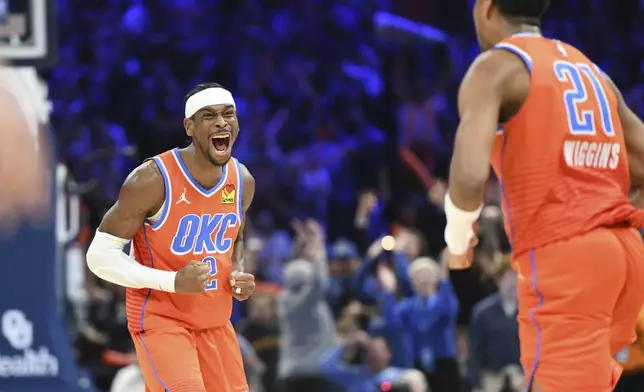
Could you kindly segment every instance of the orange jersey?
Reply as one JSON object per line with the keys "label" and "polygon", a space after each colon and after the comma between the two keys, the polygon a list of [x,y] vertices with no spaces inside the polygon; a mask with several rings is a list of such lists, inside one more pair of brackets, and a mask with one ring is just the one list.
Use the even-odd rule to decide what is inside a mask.
{"label": "orange jersey", "polygon": [[232,292],[228,282],[232,267],[233,247],[242,223],[242,208],[243,178],[239,162],[233,157],[224,167],[221,179],[213,189],[205,189],[190,175],[176,148],[153,158],[163,177],[165,185],[165,201],[160,211],[143,224],[132,239],[131,255],[137,262],[156,269],[178,271],[191,261],[202,261],[210,265],[211,277],[205,293],[197,295],[179,294],[147,289],[126,289],[126,303],[129,330],[134,333],[170,325],[194,329],[202,329],[223,326],[229,321],[232,309]]}
{"label": "orange jersey", "polygon": [[629,207],[628,194],[630,182],[627,156],[622,127],[618,114],[618,98],[596,65],[577,49],[567,44],[538,36],[518,34],[505,40],[495,46],[495,50],[507,50],[519,56],[530,70],[531,78],[530,90],[519,112],[499,127],[492,156],[492,166],[502,186],[505,225],[515,255],[546,244],[579,235],[601,226],[608,226],[623,223]]}

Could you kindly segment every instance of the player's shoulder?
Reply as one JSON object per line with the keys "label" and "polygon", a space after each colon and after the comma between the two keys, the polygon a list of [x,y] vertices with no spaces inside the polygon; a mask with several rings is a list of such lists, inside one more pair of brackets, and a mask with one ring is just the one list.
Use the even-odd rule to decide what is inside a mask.
{"label": "player's shoulder", "polygon": [[522,71],[526,71],[525,63],[516,55],[509,51],[492,49],[484,52],[478,55],[469,68],[463,82],[479,83],[497,86],[502,86],[506,81]]}
{"label": "player's shoulder", "polygon": [[157,195],[163,197],[165,191],[164,184],[164,179],[160,169],[156,162],[152,159],[145,161],[131,172],[125,180],[121,188],[119,199],[130,198],[155,198]]}
{"label": "player's shoulder", "polygon": [[610,76],[599,67],[600,66],[595,65],[595,69],[606,83],[612,92],[615,96],[618,102],[620,109],[626,105],[625,100],[621,91]]}
{"label": "player's shoulder", "polygon": [[576,57],[579,56],[587,58],[586,54],[580,49],[574,45],[566,41],[557,39],[553,39],[552,41],[556,46],[561,55],[568,56],[572,55]]}
{"label": "player's shoulder", "polygon": [[525,63],[518,56],[511,52],[506,50],[500,50],[493,48],[478,55],[474,60],[468,69],[466,77],[473,78],[490,83],[497,83],[521,70],[525,70]]}
{"label": "player's shoulder", "polygon": [[235,157],[235,160],[239,166],[240,170],[240,174],[244,183],[244,186],[252,186],[254,190],[255,180],[247,166],[242,163],[237,159]]}
{"label": "player's shoulder", "polygon": [[252,176],[250,173],[250,172],[246,165],[244,164],[236,158],[234,158],[234,160],[238,166],[239,166],[241,175],[245,178],[246,177]]}
{"label": "player's shoulder", "polygon": [[513,75],[521,71],[529,71],[529,65],[526,61],[526,59],[514,52],[506,50],[499,50],[499,48],[494,48],[487,51],[479,56],[480,65],[481,69],[486,70],[490,75],[502,76]]}

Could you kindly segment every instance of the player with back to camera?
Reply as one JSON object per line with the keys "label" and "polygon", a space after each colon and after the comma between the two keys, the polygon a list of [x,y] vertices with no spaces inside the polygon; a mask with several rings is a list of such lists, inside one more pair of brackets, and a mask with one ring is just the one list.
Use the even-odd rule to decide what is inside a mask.
{"label": "player with back to camera", "polygon": [[612,357],[631,342],[638,311],[644,299],[644,247],[635,227],[642,227],[644,212],[630,205],[628,195],[630,184],[637,188],[644,186],[644,125],[625,104],[621,94],[610,79],[579,50],[565,43],[542,37],[539,27],[541,18],[548,8],[549,0],[476,0],[473,11],[477,37],[483,51],[471,65],[461,84],[458,100],[460,117],[445,204],[447,219],[446,234],[448,264],[455,269],[469,267],[475,241],[472,226],[480,214],[490,162],[502,185],[504,218],[519,279],[518,288],[521,359],[529,390],[545,392],[612,391],[622,371]]}
{"label": "player with back to camera", "polygon": [[[135,344],[138,358],[148,392],[199,392],[243,392],[248,390],[239,347],[230,318],[233,298],[244,301],[254,292],[254,276],[244,272],[243,245],[243,232],[246,213],[254,196],[255,182],[249,171],[230,154],[239,131],[235,102],[231,93],[216,83],[197,85],[186,97],[184,127],[193,142],[187,147],[168,151],[146,161],[131,173],[122,186],[118,201],[105,215],[87,254],[89,269],[102,279],[127,287],[126,302],[129,329]],[[130,257],[123,253],[124,246],[131,241]]]}

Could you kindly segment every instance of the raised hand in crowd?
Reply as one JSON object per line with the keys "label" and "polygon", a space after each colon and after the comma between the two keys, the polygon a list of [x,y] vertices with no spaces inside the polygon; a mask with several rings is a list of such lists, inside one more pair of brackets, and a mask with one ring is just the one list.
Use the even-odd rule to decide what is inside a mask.
{"label": "raised hand in crowd", "polygon": [[388,266],[386,264],[380,263],[377,268],[377,276],[381,289],[385,292],[395,292],[397,289],[398,283],[396,275],[394,271]]}
{"label": "raised hand in crowd", "polygon": [[369,340],[369,336],[364,330],[359,330],[345,336],[343,340],[345,345],[357,348],[363,347],[367,344]]}
{"label": "raised hand in crowd", "polygon": [[366,255],[370,259],[374,260],[384,251],[390,251],[394,250],[396,244],[396,240],[391,236],[384,236],[379,238],[371,244],[367,250]]}
{"label": "raised hand in crowd", "polygon": [[326,260],[326,236],[323,227],[315,220],[310,219],[303,222],[298,220],[294,221],[292,226],[295,231],[295,247],[299,252],[299,256],[308,260]]}
{"label": "raised hand in crowd", "polygon": [[357,228],[362,229],[368,227],[370,215],[377,206],[378,200],[375,192],[369,190],[361,193],[358,199],[358,203],[354,220],[354,224]]}

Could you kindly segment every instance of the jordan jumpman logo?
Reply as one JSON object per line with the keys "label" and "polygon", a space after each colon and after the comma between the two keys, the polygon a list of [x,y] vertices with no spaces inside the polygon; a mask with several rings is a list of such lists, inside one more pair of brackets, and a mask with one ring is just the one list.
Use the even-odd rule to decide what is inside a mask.
{"label": "jordan jumpman logo", "polygon": [[176,203],[177,204],[184,202],[188,204],[191,204],[190,201],[188,201],[185,195],[186,193],[186,188],[184,188],[184,190],[181,195],[179,199]]}

